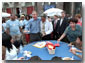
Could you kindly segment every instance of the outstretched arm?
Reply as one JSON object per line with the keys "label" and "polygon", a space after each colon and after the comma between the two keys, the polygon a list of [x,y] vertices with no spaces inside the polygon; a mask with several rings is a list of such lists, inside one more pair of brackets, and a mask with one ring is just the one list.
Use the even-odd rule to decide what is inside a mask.
{"label": "outstretched arm", "polygon": [[60,42],[66,35],[63,33],[59,39],[56,41]]}

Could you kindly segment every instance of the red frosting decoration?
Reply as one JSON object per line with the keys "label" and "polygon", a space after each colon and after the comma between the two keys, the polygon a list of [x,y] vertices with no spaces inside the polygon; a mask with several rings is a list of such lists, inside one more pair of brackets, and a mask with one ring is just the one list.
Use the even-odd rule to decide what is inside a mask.
{"label": "red frosting decoration", "polygon": [[56,44],[54,45],[58,47],[61,45],[58,43]]}

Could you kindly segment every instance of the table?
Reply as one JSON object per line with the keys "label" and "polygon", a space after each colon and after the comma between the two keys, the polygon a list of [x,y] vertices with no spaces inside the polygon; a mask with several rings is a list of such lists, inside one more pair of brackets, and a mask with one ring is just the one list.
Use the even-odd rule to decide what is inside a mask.
{"label": "table", "polygon": [[[66,57],[72,57],[73,55],[74,59],[75,60],[81,60],[81,59],[73,54],[69,51],[70,48],[67,43],[63,42],[60,42],[60,47],[56,47],[55,54],[51,55],[49,53],[46,47],[42,48],[37,48],[33,46],[31,46],[37,42],[32,42],[34,43],[31,43],[25,46],[23,49],[25,52],[25,50],[30,51],[32,52],[32,56],[38,56],[43,60],[50,60],[54,57],[56,56],[59,57],[63,57],[61,58]],[[54,40],[51,40],[49,41],[53,43],[54,44],[58,42]],[[18,56],[18,58],[23,56],[23,53],[19,53]],[[38,42],[40,42],[39,40]],[[79,52],[79,54],[80,54],[80,53]]]}

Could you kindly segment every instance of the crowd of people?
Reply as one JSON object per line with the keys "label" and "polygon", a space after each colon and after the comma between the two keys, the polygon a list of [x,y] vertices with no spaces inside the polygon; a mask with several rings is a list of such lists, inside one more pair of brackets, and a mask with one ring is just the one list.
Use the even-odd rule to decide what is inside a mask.
{"label": "crowd of people", "polygon": [[[64,11],[60,14],[63,16],[59,17],[58,15],[54,15],[52,19],[45,14],[42,14],[39,18],[37,12],[35,11],[32,12],[32,17],[28,15],[25,16],[24,14],[19,17],[21,18],[19,18],[13,14],[11,15],[9,20],[7,20],[4,18],[2,18],[2,44],[3,48],[2,46],[3,50],[2,48],[3,55],[2,53],[2,59],[11,60],[19,59],[19,60],[23,59],[23,57],[19,58],[17,58],[17,53],[20,49],[20,45],[22,44],[23,46],[23,36],[25,36],[26,42],[29,43],[30,43],[43,40],[57,40],[58,42],[62,41],[68,43],[70,47],[71,46],[75,43],[78,44],[75,46],[79,46],[82,50],[82,39],[81,41],[82,35],[82,24],[81,15],[79,14],[77,14],[73,17],[72,18],[66,17],[66,13]],[[80,56],[78,57],[82,57],[80,55],[76,54],[76,51],[78,52],[82,52],[81,50],[74,50],[70,49],[70,51],[74,54]]]}

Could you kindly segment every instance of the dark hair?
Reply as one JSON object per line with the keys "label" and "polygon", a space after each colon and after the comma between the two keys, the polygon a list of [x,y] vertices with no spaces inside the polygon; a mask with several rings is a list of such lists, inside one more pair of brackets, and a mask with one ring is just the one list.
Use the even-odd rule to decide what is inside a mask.
{"label": "dark hair", "polygon": [[77,23],[79,21],[77,19],[73,18],[72,17],[69,21],[69,23],[72,22]]}
{"label": "dark hair", "polygon": [[3,16],[2,18],[2,23],[5,23],[5,19],[6,20]]}
{"label": "dark hair", "polygon": [[28,15],[26,15],[25,18],[27,21],[27,16],[30,20],[30,16]]}
{"label": "dark hair", "polygon": [[56,17],[58,17],[58,15],[53,15]]}
{"label": "dark hair", "polygon": [[12,37],[8,34],[7,33],[3,33],[2,36],[2,46],[4,46],[8,49],[9,53],[11,48],[12,50],[12,46],[11,41]]}
{"label": "dark hair", "polygon": [[29,61],[37,61],[41,60],[41,58],[37,56],[34,56],[30,58]]}
{"label": "dark hair", "polygon": [[20,42],[18,42],[17,40],[13,42],[15,43],[13,43],[17,49],[18,48],[20,47]]}
{"label": "dark hair", "polygon": [[52,58],[52,61],[55,61],[62,60],[61,57],[58,57],[56,56]]}
{"label": "dark hair", "polygon": [[50,18],[50,16],[47,17]]}
{"label": "dark hair", "polygon": [[24,45],[22,41],[23,40],[15,40],[17,41],[13,41],[15,42],[13,43],[17,49],[21,46],[20,45],[24,46]]}
{"label": "dark hair", "polygon": [[83,35],[77,37],[81,40],[79,41],[82,41],[82,36]]}

